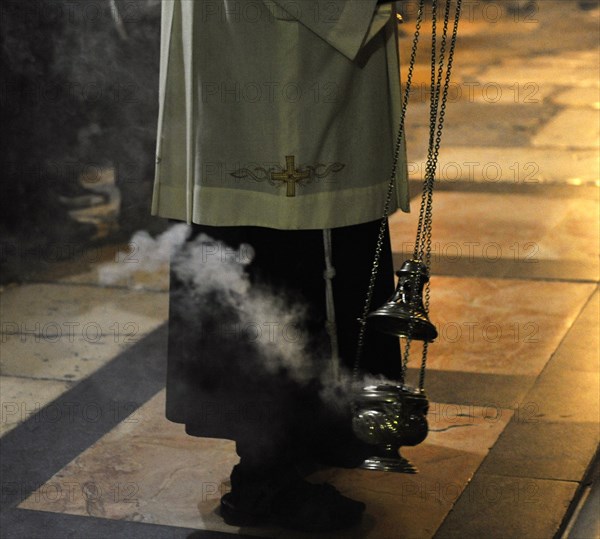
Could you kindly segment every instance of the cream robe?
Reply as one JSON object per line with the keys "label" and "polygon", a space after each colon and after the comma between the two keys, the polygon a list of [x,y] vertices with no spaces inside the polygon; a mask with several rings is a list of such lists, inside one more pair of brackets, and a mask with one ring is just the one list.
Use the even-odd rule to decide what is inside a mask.
{"label": "cream robe", "polygon": [[[281,229],[312,229],[341,227],[380,219],[392,166],[392,157],[400,111],[399,67],[396,18],[391,4],[376,7],[376,0],[162,0],[161,59],[156,173],[151,213],[164,217],[211,226],[260,226]],[[405,148],[402,149],[391,210],[409,211]],[[286,162],[294,178],[283,181]]]}

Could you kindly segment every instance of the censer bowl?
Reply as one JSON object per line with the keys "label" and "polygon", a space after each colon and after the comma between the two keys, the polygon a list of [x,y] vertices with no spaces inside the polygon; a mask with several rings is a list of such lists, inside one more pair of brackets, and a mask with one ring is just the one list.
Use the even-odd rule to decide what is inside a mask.
{"label": "censer bowl", "polygon": [[423,391],[401,385],[382,384],[363,387],[355,396],[353,420],[352,424],[354,433],[361,441],[374,446],[372,456],[364,461],[360,467],[365,469],[407,473],[416,473],[415,467],[399,453],[400,447],[417,445],[425,439],[428,433],[428,426],[426,417],[428,409],[428,401]]}

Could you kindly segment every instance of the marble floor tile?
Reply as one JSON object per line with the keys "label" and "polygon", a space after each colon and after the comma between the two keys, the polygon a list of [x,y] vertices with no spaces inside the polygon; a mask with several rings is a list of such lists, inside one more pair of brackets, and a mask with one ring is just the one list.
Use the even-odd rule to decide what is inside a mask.
{"label": "marble floor tile", "polygon": [[[560,220],[550,225],[540,238],[535,241],[540,260],[552,260],[570,262],[576,262],[591,269],[595,268],[597,277],[599,272],[598,258],[600,247],[600,229],[591,224],[600,222],[598,198],[565,200],[562,210],[557,212]],[[538,206],[543,213],[543,203]]]}
{"label": "marble floor tile", "polygon": [[598,90],[595,88],[575,88],[571,89],[565,90],[552,97],[554,102],[571,107],[583,107],[595,109],[600,109],[600,104]]}
{"label": "marble floor tile", "polygon": [[[470,404],[486,407],[498,414],[504,413],[503,409],[523,410],[530,414],[530,408],[525,407],[527,403],[525,397],[537,378],[533,375],[506,375],[481,373],[470,371],[452,371],[429,368],[426,372],[424,388],[430,400],[441,402],[458,404],[464,406]],[[416,365],[408,370],[407,380],[417,382],[419,378],[419,370]]]}
{"label": "marble floor tile", "polygon": [[557,372],[581,372],[598,374],[600,370],[600,334],[598,330],[600,326],[600,290],[597,290],[586,305],[578,318],[555,353],[547,369],[548,375]]}
{"label": "marble floor tile", "polygon": [[[182,426],[170,423],[164,417],[164,392],[160,392],[132,416],[135,420],[125,421],[64,468],[20,505],[21,508],[190,527],[194,528],[290,539],[296,535],[277,529],[239,529],[226,526],[215,512],[220,496],[230,488],[228,477],[232,466],[238,461],[231,441],[192,438],[184,434]],[[432,403],[429,436],[420,446],[402,449],[402,453],[420,469],[417,475],[383,473],[361,470],[323,469],[310,478],[315,481],[329,480],[342,492],[366,501],[368,510],[362,525],[355,530],[325,536],[345,538],[395,539],[402,529],[402,537],[431,537],[460,494],[511,417],[510,411],[500,417],[481,407],[458,407],[441,403]]]}
{"label": "marble floor tile", "polygon": [[[488,185],[492,185],[501,183],[514,186],[543,184],[547,182],[571,185],[597,184],[600,177],[600,164],[597,150],[572,149],[568,151],[555,149],[517,146],[503,147],[467,146],[452,144],[442,144],[438,161],[438,171],[435,179],[451,184],[460,180]],[[426,162],[424,153],[411,153],[408,166],[410,178],[423,180]]]}
{"label": "marble floor tile", "polygon": [[[431,286],[430,319],[438,329],[439,337],[429,348],[428,369],[494,374],[535,376],[540,373],[560,343],[572,323],[594,291],[594,285],[588,284],[501,279],[462,278],[433,276]],[[409,366],[418,367],[421,355],[421,343],[415,341],[412,345]]]}
{"label": "marble floor tile", "polygon": [[[512,263],[531,266],[533,272],[539,262],[550,261],[566,264],[579,264],[594,276],[599,274],[600,231],[596,225],[599,219],[598,198],[577,198],[577,188],[574,192],[573,198],[542,197],[531,194],[513,194],[491,195],[486,193],[441,191],[434,194],[434,217],[432,237],[432,261],[435,269],[435,263],[443,259],[446,264],[456,261],[477,261],[490,265],[505,260]],[[397,212],[389,219],[393,252],[411,252],[414,246],[418,219],[418,205],[421,200],[414,200],[412,214]],[[456,219],[456,211],[460,207],[460,219]]]}
{"label": "marble floor tile", "polygon": [[567,421],[543,421],[531,415],[521,417],[509,423],[481,466],[480,472],[509,476],[570,481],[581,481],[597,451],[600,435],[597,420],[591,423]]}
{"label": "marble floor tile", "polygon": [[[532,417],[537,420],[555,422],[584,422],[593,423],[600,419],[600,372],[590,372],[572,371],[563,368],[559,369],[545,370],[527,395],[527,400],[535,405],[535,413]],[[595,356],[598,357],[598,349]]]}
{"label": "marble floor tile", "polygon": [[56,335],[8,334],[0,335],[2,351],[0,358],[0,374],[14,376],[71,381],[79,380],[89,375],[111,360],[121,351],[128,347],[133,340],[119,335],[108,335],[101,339],[96,340],[95,333],[91,338],[85,338],[85,334],[76,337],[75,333],[65,331]]}
{"label": "marble floor tile", "polygon": [[[530,106],[539,108],[543,103],[561,103],[570,96],[563,97],[563,92],[559,93],[559,87],[550,85],[540,86],[532,82],[523,85],[515,84],[501,84],[489,81],[479,81],[477,76],[467,76],[457,64],[455,73],[449,86],[447,102],[450,109],[460,104],[464,105],[469,104],[487,105],[491,114],[495,111],[494,107],[506,105],[525,107]],[[430,102],[430,65],[417,64],[414,71],[407,114],[413,114],[413,109],[416,105]],[[554,99],[555,94],[559,94],[561,101]],[[581,96],[577,102],[583,102]],[[461,58],[466,52],[461,51]],[[461,111],[466,110],[461,107]]]}
{"label": "marble floor tile", "polygon": [[28,284],[22,286],[7,288],[0,297],[2,316],[2,335],[23,334],[35,340],[35,336],[40,336],[49,342],[57,337],[66,336],[78,343],[84,340],[91,342],[114,339],[127,343],[136,342],[140,337],[150,332],[167,319],[168,295],[164,293],[151,293],[138,291],[90,286],[51,284]]}
{"label": "marble floor tile", "polygon": [[597,110],[588,110],[580,108],[567,108],[555,116],[533,137],[532,142],[533,146],[587,149],[592,148],[597,148],[600,136],[600,112]]}
{"label": "marble floor tile", "polygon": [[435,535],[436,539],[486,538],[491,539],[538,539],[554,537],[561,523],[561,519],[568,507],[577,487],[575,482],[499,476],[498,475],[478,473],[474,479],[468,486],[455,508]]}
{"label": "marble floor tile", "polygon": [[[167,421],[164,416],[164,390],[147,403],[53,477],[45,486],[34,492],[22,506],[26,508],[144,522],[193,527],[204,527],[207,522],[214,522],[217,527],[221,522],[220,517],[211,514],[223,483],[227,481],[231,467],[238,461],[232,441],[196,438],[185,435],[183,426]],[[204,507],[208,501],[211,509],[205,514],[198,513],[198,503]],[[66,483],[74,483],[73,493],[65,492]],[[59,492],[64,494],[53,499],[50,493]]]}
{"label": "marble floor tile", "polygon": [[22,286],[10,288],[3,292],[1,299],[2,322],[0,336],[2,355],[0,359],[0,372],[5,375],[72,381],[83,379],[107,363],[120,352],[138,341],[167,319],[168,294],[91,286],[69,285],[29,284]]}
{"label": "marble floor tile", "polygon": [[593,50],[580,50],[548,55],[540,55],[525,62],[522,58],[506,59],[498,65],[490,66],[480,74],[481,80],[493,81],[502,84],[512,84],[517,83],[524,84],[531,82],[541,85],[555,85],[557,81],[556,65],[561,65],[561,78],[571,87],[598,88],[600,82],[598,78],[598,56]]}
{"label": "marble floor tile", "polygon": [[532,419],[553,422],[580,422],[595,423],[600,417],[600,336],[598,332],[599,320],[598,292],[596,292],[576,320],[527,395],[527,401],[533,404],[536,409]]}
{"label": "marble floor tile", "polygon": [[[551,118],[554,111],[538,103],[523,105],[477,102],[456,102],[448,105],[442,140],[442,146],[472,146],[474,156],[479,146],[504,148],[529,145],[531,136]],[[407,149],[409,158],[426,155],[429,132],[429,104],[425,102],[412,104],[406,116]]]}
{"label": "marble floor tile", "polygon": [[556,87],[549,85],[540,86],[534,83],[521,84],[502,84],[491,81],[475,81],[460,81],[450,86],[448,102],[449,106],[458,101],[483,104],[489,105],[491,113],[495,106],[506,105],[525,107],[535,107],[544,104],[556,91]]}
{"label": "marble floor tile", "polygon": [[[459,34],[461,38],[471,39],[477,37],[501,34],[510,36],[521,33],[529,33],[536,30],[539,26],[539,21],[534,13],[528,13],[526,18],[524,13],[520,20],[508,11],[506,6],[502,4],[495,4],[489,7],[484,4],[466,3],[463,7],[459,29]],[[411,35],[414,33],[418,3],[411,3],[407,5],[400,5],[399,12],[408,14],[408,20],[402,24],[401,28]],[[481,56],[477,56],[477,61],[481,63]],[[427,27],[424,32],[427,33]]]}
{"label": "marble floor tile", "polygon": [[0,380],[0,403],[1,409],[0,436],[5,434],[37,412],[67,390],[72,385],[67,382],[52,380],[39,380],[1,375]]}

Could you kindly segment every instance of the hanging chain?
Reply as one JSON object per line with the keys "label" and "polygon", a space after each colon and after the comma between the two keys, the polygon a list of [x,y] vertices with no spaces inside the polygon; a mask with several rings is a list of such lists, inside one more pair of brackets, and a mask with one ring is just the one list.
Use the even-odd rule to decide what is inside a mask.
{"label": "hanging chain", "polygon": [[[444,17],[444,28],[440,48],[439,61],[437,61],[437,0],[432,1],[432,47],[431,68],[430,133],[426,169],[414,253],[414,258],[425,262],[429,268],[431,255],[432,198],[434,181],[446,107],[451,71],[456,40],[462,0],[457,0],[453,29],[443,90],[441,85],[445,57],[451,0],[446,0],[446,7]],[[402,103],[401,114],[393,159],[392,169],[384,206],[384,213],[381,221],[367,294],[359,324],[359,330],[356,356],[353,371],[353,380],[356,384],[358,380],[366,329],[366,319],[370,309],[387,225],[392,194],[394,189],[400,152],[405,135],[404,129],[406,112],[409,98],[424,9],[424,0],[419,0],[419,5],[404,96]],[[428,342],[424,342],[419,381],[419,390],[423,390]],[[410,350],[411,339],[407,338],[401,372],[401,382],[404,382]],[[427,313],[429,305],[429,284],[427,284],[424,307]],[[412,334],[414,323],[412,319],[409,323],[409,335]],[[438,65],[436,77],[436,62]]]}
{"label": "hanging chain", "polygon": [[[425,265],[429,268],[431,264],[432,213],[433,191],[444,122],[455,49],[458,31],[458,25],[460,17],[462,0],[457,0],[455,12],[445,77],[442,91],[441,102],[439,102],[441,80],[443,72],[443,60],[445,53],[448,30],[450,10],[450,1],[448,0],[446,6],[442,43],[440,51],[440,60],[438,68],[438,75],[436,89],[436,110],[439,104],[439,112],[434,147],[430,165],[426,170],[427,178],[424,186],[427,196],[424,226],[425,233],[424,260]],[[423,392],[425,378],[428,347],[429,342],[424,341],[419,376],[419,390]],[[428,280],[425,287],[424,309],[425,313],[429,313],[430,295],[430,284]],[[434,127],[432,122],[429,127]]]}
{"label": "hanging chain", "polygon": [[415,31],[413,39],[411,53],[404,94],[402,102],[400,119],[393,157],[393,162],[384,207],[384,213],[381,221],[367,294],[359,323],[359,329],[356,354],[353,369],[353,381],[357,383],[360,372],[360,366],[366,329],[366,318],[369,313],[385,236],[387,228],[390,204],[396,181],[397,168],[404,137],[404,128],[406,112],[410,93],[421,27],[424,8],[424,0],[419,0]]}
{"label": "hanging chain", "polygon": [[[434,150],[436,127],[437,120],[441,77],[436,77],[437,39],[437,12],[438,0],[432,0],[432,9],[431,51],[430,70],[430,100],[429,123],[429,136],[425,175],[419,214],[417,230],[413,254],[413,260],[423,261],[423,245],[424,232],[428,226],[427,212],[429,205],[429,195],[433,188],[429,180],[433,176],[430,171]],[[401,382],[404,383],[411,349],[412,339],[406,338],[404,352],[402,356],[401,375]],[[413,313],[417,307],[417,295],[412,293],[409,308]],[[415,327],[415,318],[409,318],[408,335],[412,335]],[[422,276],[418,273],[412,286],[420,290]],[[440,53],[440,64],[443,70],[444,50],[444,40],[443,38]]]}

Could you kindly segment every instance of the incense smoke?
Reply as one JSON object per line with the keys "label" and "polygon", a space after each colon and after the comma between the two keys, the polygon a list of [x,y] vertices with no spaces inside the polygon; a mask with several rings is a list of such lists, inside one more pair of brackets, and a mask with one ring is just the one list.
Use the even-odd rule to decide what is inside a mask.
{"label": "incense smoke", "polygon": [[[192,241],[187,241],[191,228],[184,224],[176,224],[155,239],[145,232],[137,232],[129,243],[135,246],[136,264],[116,263],[103,265],[99,271],[100,284],[111,285],[123,279],[129,279],[137,270],[154,271],[171,260],[171,268],[179,279],[192,285],[188,296],[180,299],[184,302],[189,301],[190,308],[186,310],[190,317],[197,317],[196,323],[201,325],[202,321],[193,306],[201,304],[203,299],[215,293],[226,308],[234,310],[238,316],[238,324],[244,331],[236,335],[251,340],[258,349],[262,365],[266,372],[275,374],[283,369],[294,382],[304,385],[316,380],[320,382],[322,400],[331,406],[342,407],[350,402],[355,386],[352,374],[341,367],[339,379],[335,380],[331,375],[329,358],[311,348],[308,337],[304,332],[291,330],[291,328],[303,328],[307,310],[303,305],[290,304],[285,296],[263,287],[251,286],[245,267],[251,262],[254,255],[252,246],[242,245],[237,249],[233,249],[202,234]],[[392,383],[381,377],[367,375],[360,378],[360,386],[384,383]],[[274,331],[285,327],[286,332]],[[252,330],[262,326],[261,332]]]}

